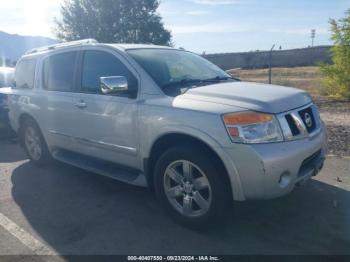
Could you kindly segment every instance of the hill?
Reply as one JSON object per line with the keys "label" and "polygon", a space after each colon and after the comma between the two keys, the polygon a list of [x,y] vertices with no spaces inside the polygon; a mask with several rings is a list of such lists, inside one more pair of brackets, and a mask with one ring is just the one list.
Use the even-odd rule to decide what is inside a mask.
{"label": "hill", "polygon": [[10,34],[0,31],[0,57],[3,59],[9,59],[12,61],[16,61],[27,51],[33,48],[41,47],[42,46],[54,44],[58,42],[58,41],[50,38],[37,36],[23,36],[15,34]]}

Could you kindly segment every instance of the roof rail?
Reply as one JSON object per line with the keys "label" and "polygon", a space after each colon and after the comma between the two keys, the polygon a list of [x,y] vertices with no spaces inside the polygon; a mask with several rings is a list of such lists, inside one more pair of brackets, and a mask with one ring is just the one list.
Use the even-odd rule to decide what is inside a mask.
{"label": "roof rail", "polygon": [[65,42],[57,44],[45,46],[38,48],[32,49],[26,52],[26,54],[31,54],[44,51],[56,49],[60,48],[77,46],[85,44],[91,44],[98,43],[98,41],[94,39],[85,39],[81,40],[73,41],[69,42]]}

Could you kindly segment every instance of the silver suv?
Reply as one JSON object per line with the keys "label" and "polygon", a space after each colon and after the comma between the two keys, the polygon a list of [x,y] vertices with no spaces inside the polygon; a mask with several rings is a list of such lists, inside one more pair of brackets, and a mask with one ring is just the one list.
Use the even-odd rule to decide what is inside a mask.
{"label": "silver suv", "polygon": [[43,165],[54,159],[137,186],[148,187],[155,191],[161,203],[173,218],[189,226],[197,227],[224,216],[234,201],[275,198],[291,192],[296,185],[317,174],[323,165],[326,149],[326,129],[320,118],[319,112],[308,94],[303,91],[291,88],[238,81],[208,61],[193,53],[166,47],[147,45],[100,44],[92,40],[84,40],[33,50],[21,58],[17,65],[15,74],[16,82],[9,99],[11,125],[18,133],[23,147],[34,164]]}

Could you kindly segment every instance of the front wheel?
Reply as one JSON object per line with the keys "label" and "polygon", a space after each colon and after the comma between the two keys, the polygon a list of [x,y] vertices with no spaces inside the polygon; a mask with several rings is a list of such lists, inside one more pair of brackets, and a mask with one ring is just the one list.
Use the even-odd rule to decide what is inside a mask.
{"label": "front wheel", "polygon": [[223,171],[213,159],[210,154],[202,151],[197,152],[185,147],[177,147],[168,150],[159,159],[155,169],[155,187],[158,198],[164,207],[170,214],[174,218],[179,222],[187,226],[194,228],[201,228],[218,219],[224,219],[232,205],[230,188],[224,176]]}

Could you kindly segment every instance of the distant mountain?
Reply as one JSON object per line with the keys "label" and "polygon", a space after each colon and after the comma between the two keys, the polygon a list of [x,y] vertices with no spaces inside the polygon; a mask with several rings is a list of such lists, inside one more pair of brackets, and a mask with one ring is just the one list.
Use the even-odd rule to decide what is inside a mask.
{"label": "distant mountain", "polygon": [[9,59],[12,61],[16,61],[27,51],[31,49],[43,46],[57,43],[59,41],[49,38],[45,37],[31,36],[23,36],[15,34],[10,34],[0,31],[0,59]]}

